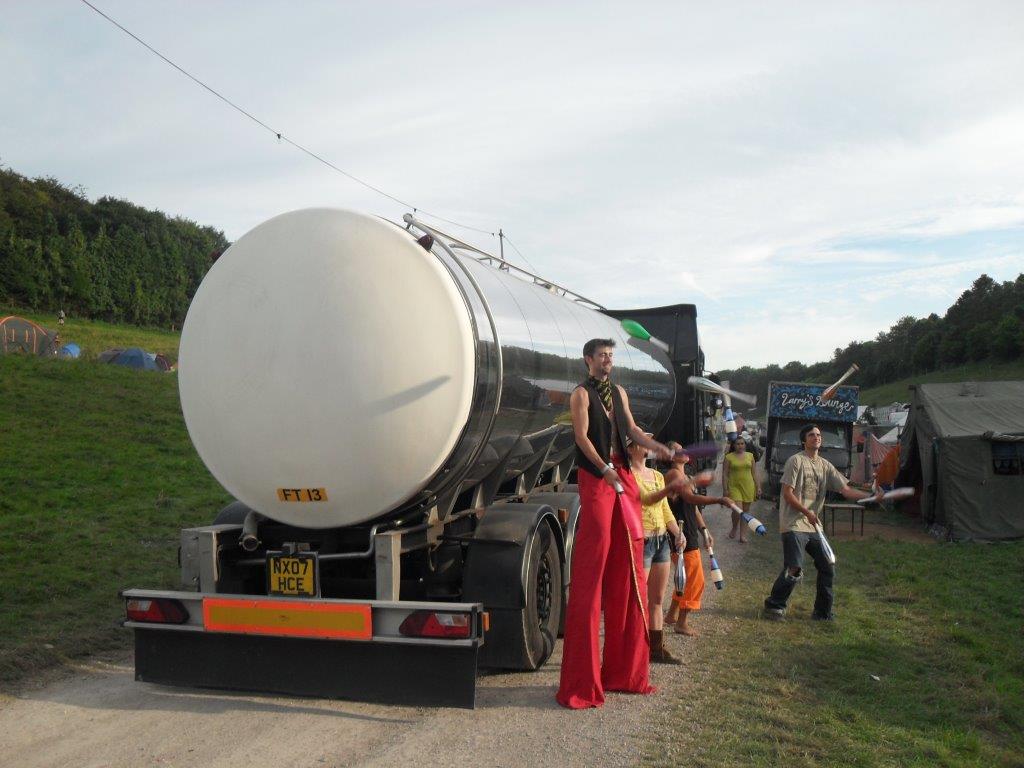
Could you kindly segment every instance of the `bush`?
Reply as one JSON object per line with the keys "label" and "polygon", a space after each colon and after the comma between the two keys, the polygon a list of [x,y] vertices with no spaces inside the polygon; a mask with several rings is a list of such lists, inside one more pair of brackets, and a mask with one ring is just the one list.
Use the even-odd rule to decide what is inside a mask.
{"label": "bush", "polygon": [[964,337],[955,329],[951,329],[949,333],[943,337],[940,343],[938,354],[941,361],[944,365],[954,366],[963,363],[966,358],[966,351]]}
{"label": "bush", "polygon": [[990,356],[992,339],[994,328],[992,323],[986,322],[978,325],[969,330],[966,336],[966,352],[970,360],[975,361],[980,361]]}

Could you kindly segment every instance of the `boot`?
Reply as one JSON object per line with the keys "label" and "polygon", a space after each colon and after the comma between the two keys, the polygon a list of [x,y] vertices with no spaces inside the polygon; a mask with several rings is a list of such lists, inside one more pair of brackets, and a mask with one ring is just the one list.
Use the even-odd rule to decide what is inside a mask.
{"label": "boot", "polygon": [[698,636],[698,632],[691,627],[688,623],[688,616],[691,611],[687,609],[682,609],[680,612],[679,618],[675,626],[675,633],[687,636]]}
{"label": "boot", "polygon": [[673,656],[664,645],[664,635],[663,630],[649,630],[650,648],[650,655],[649,659],[651,663],[661,663],[673,665],[678,665],[683,664],[681,660]]}

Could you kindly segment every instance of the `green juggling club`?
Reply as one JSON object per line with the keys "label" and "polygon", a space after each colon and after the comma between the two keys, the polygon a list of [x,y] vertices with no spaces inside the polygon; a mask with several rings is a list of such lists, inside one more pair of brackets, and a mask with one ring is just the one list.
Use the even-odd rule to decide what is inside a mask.
{"label": "green juggling club", "polygon": [[650,342],[668,354],[670,350],[669,345],[665,342],[652,336],[641,324],[636,321],[629,319],[622,319],[621,326],[626,333],[630,336],[637,339]]}

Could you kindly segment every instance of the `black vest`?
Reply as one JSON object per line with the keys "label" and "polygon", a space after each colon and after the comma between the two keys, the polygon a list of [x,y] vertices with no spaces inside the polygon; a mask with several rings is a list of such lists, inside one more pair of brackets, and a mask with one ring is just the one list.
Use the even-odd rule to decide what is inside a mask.
{"label": "black vest", "polygon": [[696,507],[684,501],[681,497],[667,500],[676,520],[682,524],[683,533],[686,539],[685,551],[691,551],[699,548],[699,531],[696,516]]}
{"label": "black vest", "polygon": [[[578,385],[587,390],[589,397],[589,423],[587,435],[602,460],[607,464],[610,460],[609,449],[612,443],[611,422],[604,409],[599,392],[594,384],[588,380]],[[617,441],[616,447],[622,462],[628,465],[628,455],[626,451],[627,437],[622,414],[624,410],[619,388],[613,384],[612,389],[613,410],[616,428],[614,437]],[[577,444],[576,453],[577,466],[597,477],[603,477],[603,468],[595,467],[584,455]]]}

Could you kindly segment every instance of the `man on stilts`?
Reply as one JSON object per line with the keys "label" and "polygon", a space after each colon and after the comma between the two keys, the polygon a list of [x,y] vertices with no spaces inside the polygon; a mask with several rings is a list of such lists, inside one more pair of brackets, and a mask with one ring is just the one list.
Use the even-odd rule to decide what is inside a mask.
{"label": "man on stilts", "polygon": [[[582,351],[590,376],[571,393],[570,407],[577,450],[578,479],[581,507],[573,549],[570,589],[565,624],[560,686],[555,699],[563,706],[575,709],[602,706],[605,690],[647,694],[655,690],[649,683],[649,643],[645,605],[647,589],[643,565],[644,538],[638,488],[629,467],[626,445],[631,440],[669,459],[669,448],[646,436],[634,422],[625,390],[610,381],[615,343],[612,339],[591,339]],[[605,641],[602,658],[598,641],[603,610]]]}

